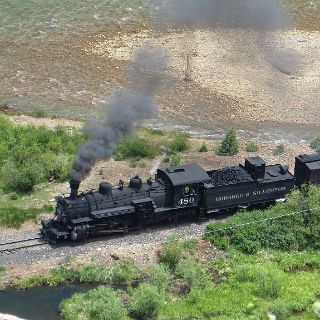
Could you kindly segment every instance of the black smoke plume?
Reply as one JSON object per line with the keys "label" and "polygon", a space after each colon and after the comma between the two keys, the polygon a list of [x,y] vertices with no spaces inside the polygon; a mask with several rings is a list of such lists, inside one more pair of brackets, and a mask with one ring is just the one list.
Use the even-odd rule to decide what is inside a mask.
{"label": "black smoke plume", "polygon": [[166,74],[167,56],[161,49],[150,46],[143,46],[137,53],[129,69],[129,78],[133,84],[130,88],[123,89],[116,93],[111,100],[110,104],[106,105],[106,121],[99,123],[92,121],[85,124],[83,128],[83,133],[88,139],[88,141],[80,145],[78,150],[76,159],[72,166],[70,174],[73,180],[82,181],[89,173],[97,160],[110,159],[117,144],[122,138],[133,130],[140,121],[154,117],[157,113],[158,109],[154,101],[154,97],[159,87],[160,83],[166,81],[164,78]]}

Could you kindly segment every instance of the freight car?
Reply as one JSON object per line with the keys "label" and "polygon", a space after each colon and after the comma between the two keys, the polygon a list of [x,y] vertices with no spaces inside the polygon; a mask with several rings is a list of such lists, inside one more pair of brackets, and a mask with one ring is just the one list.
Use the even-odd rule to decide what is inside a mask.
{"label": "freight car", "polygon": [[126,232],[131,229],[164,221],[175,221],[184,216],[203,217],[209,213],[241,208],[257,207],[284,200],[286,195],[298,184],[311,182],[320,183],[320,154],[316,155],[301,155],[296,157],[295,176],[290,173],[286,165],[267,165],[260,156],[245,158],[245,164],[211,171],[206,171],[197,164],[186,164],[164,169],[158,169],[154,179],[148,179],[145,183],[137,176],[131,178],[127,187],[121,180],[118,187],[114,188],[108,183],[101,183],[97,191],[91,191],[78,194],[79,181],[70,181],[71,194],[67,197],[60,196],[56,198],[56,208],[54,218],[42,221],[41,233],[47,239],[54,241],[65,239],[81,240],[101,234],[120,232]]}

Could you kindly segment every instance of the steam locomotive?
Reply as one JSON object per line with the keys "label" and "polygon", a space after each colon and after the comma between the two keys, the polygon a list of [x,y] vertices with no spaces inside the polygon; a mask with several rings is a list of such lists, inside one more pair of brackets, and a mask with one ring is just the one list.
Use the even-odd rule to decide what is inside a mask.
{"label": "steam locomotive", "polygon": [[127,187],[121,180],[118,187],[114,188],[108,183],[104,182],[99,185],[99,189],[78,194],[79,181],[70,181],[71,194],[67,197],[57,196],[55,214],[53,219],[43,220],[41,232],[44,238],[54,242],[65,239],[77,241],[98,235],[119,232],[126,232],[131,229],[164,221],[175,221],[184,216],[204,217],[208,214],[232,209],[257,207],[284,200],[286,195],[297,185],[308,183],[320,184],[320,154],[302,155],[295,158],[295,170],[293,176],[288,170],[288,166],[278,164],[268,166],[260,156],[245,158],[245,164],[211,171],[206,171],[197,164],[186,164],[164,169],[158,169],[154,179],[148,179],[145,183],[137,176],[131,178]]}

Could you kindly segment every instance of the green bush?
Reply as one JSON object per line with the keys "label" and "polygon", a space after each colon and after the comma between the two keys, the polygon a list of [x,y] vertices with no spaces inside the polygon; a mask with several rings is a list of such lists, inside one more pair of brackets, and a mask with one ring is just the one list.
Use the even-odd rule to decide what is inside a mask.
{"label": "green bush", "polygon": [[139,319],[157,319],[159,313],[164,303],[165,299],[164,293],[160,292],[156,287],[151,285],[147,283],[142,283],[135,289],[133,291],[130,299],[129,308],[133,316]]}
{"label": "green bush", "polygon": [[126,138],[119,143],[116,148],[113,156],[116,161],[124,160],[130,158],[153,158],[161,153],[160,147],[157,146],[151,141],[137,137],[130,137]]}
{"label": "green bush", "polygon": [[60,304],[59,308],[62,315],[64,319],[69,320],[76,320],[80,319],[85,320],[125,320],[129,319],[126,312],[124,306],[117,296],[117,295],[112,289],[108,287],[101,286],[97,288],[84,293],[78,293],[74,294],[71,298],[65,300]]}
{"label": "green bush", "polygon": [[166,266],[161,264],[154,264],[156,265],[151,265],[148,269],[148,283],[157,288],[158,288],[159,291],[166,291],[172,278],[172,276],[170,272]]}
{"label": "green bush", "polygon": [[310,145],[311,148],[315,150],[315,151],[320,153],[320,135],[316,137],[312,140],[312,141]]}
{"label": "green bush", "polygon": [[245,147],[245,151],[250,152],[254,152],[258,151],[259,148],[257,143],[254,141],[251,141],[247,142]]}
{"label": "green bush", "polygon": [[70,166],[79,144],[83,141],[83,137],[77,129],[72,132],[63,127],[58,126],[53,130],[46,129],[45,127],[25,126],[15,126],[4,116],[0,116],[0,129],[1,133],[0,142],[0,187],[6,192],[27,192],[32,191],[35,185],[49,180],[51,171],[56,171],[59,181],[64,181],[68,179]]}
{"label": "green bush", "polygon": [[198,151],[201,152],[208,152],[208,148],[205,142],[203,142],[203,143],[199,149]]}
{"label": "green bush", "polygon": [[167,241],[162,244],[161,261],[169,266],[169,268],[173,270],[175,269],[183,254],[183,244],[177,238],[173,237]]}
{"label": "green bush", "polygon": [[208,280],[202,267],[199,263],[194,260],[190,259],[186,259],[188,260],[181,260],[177,266],[176,269],[176,275],[183,279],[186,283],[190,291],[191,287],[204,287]]}
{"label": "green bush", "polygon": [[169,161],[171,166],[176,166],[180,164],[181,162],[181,156],[178,154],[173,154],[170,156],[170,160]]}
{"label": "green bush", "polygon": [[131,261],[127,260],[123,260],[116,263],[112,269],[111,272],[110,278],[112,282],[117,283],[125,283],[131,280],[136,279],[140,277],[140,272],[136,265]]}
{"label": "green bush", "polygon": [[263,298],[276,298],[280,296],[282,288],[282,278],[279,272],[275,269],[263,268],[257,275],[257,280],[256,278],[257,286],[257,295]]}
{"label": "green bush", "polygon": [[189,146],[189,140],[190,136],[187,134],[183,133],[179,133],[174,136],[174,137],[167,145],[168,148],[173,152],[181,152],[186,150]]}
{"label": "green bush", "polygon": [[285,145],[284,144],[280,144],[278,145],[277,145],[273,151],[273,155],[280,155],[284,153],[285,149]]}
{"label": "green bush", "polygon": [[232,128],[226,133],[225,137],[219,145],[217,149],[216,148],[216,153],[219,155],[228,156],[232,156],[238,153],[239,151],[239,144],[236,137],[236,130],[233,128]]}
{"label": "green bush", "polygon": [[28,115],[32,116],[33,117],[39,118],[43,118],[47,117],[47,113],[42,107],[38,106],[37,107],[33,107],[28,113]]}
{"label": "green bush", "polygon": [[[278,204],[273,207],[266,210],[260,210],[248,212],[240,212],[227,219],[225,222],[214,223],[207,226],[207,238],[218,248],[225,249],[230,246],[234,247],[244,252],[253,253],[258,251],[263,248],[279,249],[288,251],[301,250],[308,248],[320,249],[320,231],[318,227],[320,223],[320,188],[316,186],[309,186],[308,197],[303,192],[296,190],[289,195],[285,203]],[[313,210],[300,213],[300,209],[311,208]],[[296,213],[292,215],[288,215],[288,213]]]}

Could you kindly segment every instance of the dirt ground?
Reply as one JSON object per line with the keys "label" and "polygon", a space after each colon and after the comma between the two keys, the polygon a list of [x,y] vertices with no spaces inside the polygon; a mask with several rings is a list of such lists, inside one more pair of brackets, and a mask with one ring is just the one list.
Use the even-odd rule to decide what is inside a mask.
{"label": "dirt ground", "polygon": [[[135,51],[145,43],[150,43],[166,49],[170,57],[170,68],[177,78],[177,85],[173,93],[180,98],[184,96],[188,99],[182,99],[179,104],[171,95],[167,99],[159,98],[163,105],[162,113],[170,113],[198,121],[207,121],[213,119],[231,120],[238,123],[245,122],[261,122],[319,124],[320,114],[320,106],[318,90],[320,82],[320,64],[318,59],[320,40],[320,32],[310,32],[294,30],[279,31],[272,33],[259,34],[246,30],[235,29],[221,30],[174,31],[163,35],[155,35],[144,29],[140,33],[120,34],[111,39],[96,39],[83,49],[86,53],[120,61],[130,61]],[[190,54],[192,82],[186,84],[181,82],[186,68],[186,56]]]}

